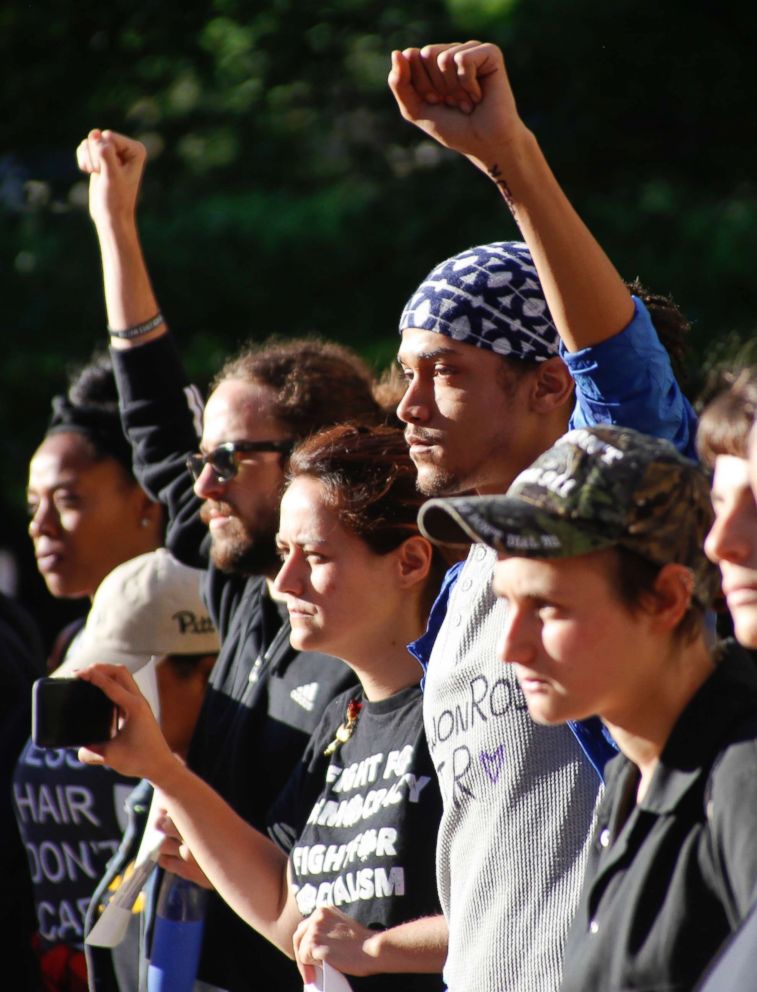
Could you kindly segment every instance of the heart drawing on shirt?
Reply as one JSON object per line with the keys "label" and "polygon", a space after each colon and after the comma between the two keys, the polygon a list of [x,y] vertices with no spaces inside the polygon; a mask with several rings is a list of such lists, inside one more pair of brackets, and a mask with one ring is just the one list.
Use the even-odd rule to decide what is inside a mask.
{"label": "heart drawing on shirt", "polygon": [[480,752],[480,760],[487,775],[494,784],[496,784],[504,765],[504,745],[500,745],[494,752]]}

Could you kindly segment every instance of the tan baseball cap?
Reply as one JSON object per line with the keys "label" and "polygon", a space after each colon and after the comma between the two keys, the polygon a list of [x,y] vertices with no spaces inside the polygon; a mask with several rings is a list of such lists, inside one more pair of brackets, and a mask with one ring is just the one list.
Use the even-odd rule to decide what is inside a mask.
{"label": "tan baseball cap", "polygon": [[134,674],[154,657],[159,658],[169,655],[192,655],[217,653],[219,646],[218,635],[200,595],[202,572],[179,562],[164,548],[130,559],[118,566],[102,581],[96,592],[83,630],[73,643],[63,664],[55,673],[56,677],[70,675],[72,671],[100,662],[125,665]]}

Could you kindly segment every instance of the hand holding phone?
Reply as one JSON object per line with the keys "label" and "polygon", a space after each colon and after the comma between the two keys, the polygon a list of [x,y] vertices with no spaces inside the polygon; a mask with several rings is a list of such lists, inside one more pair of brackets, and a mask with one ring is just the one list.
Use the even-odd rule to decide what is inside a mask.
{"label": "hand holding phone", "polygon": [[[148,703],[131,674],[124,666],[97,663],[80,670],[78,679],[41,679],[39,692],[44,704],[36,706],[36,742],[47,747],[79,746],[78,759],[85,764],[105,765],[129,777],[147,778],[159,787],[162,777],[173,774],[177,761],[165,739]],[[41,685],[41,683],[79,682],[91,693],[85,701],[81,686],[72,686],[61,692],[59,685]],[[69,707],[67,693],[73,693],[77,700],[76,707]],[[48,706],[45,701],[54,696],[54,705]],[[65,712],[63,719],[57,715],[61,709]]]}
{"label": "hand holding phone", "polygon": [[113,736],[116,728],[116,707],[100,688],[90,683],[77,678],[41,678],[34,682],[32,688],[32,738],[35,745],[44,748],[75,747],[107,741]]}

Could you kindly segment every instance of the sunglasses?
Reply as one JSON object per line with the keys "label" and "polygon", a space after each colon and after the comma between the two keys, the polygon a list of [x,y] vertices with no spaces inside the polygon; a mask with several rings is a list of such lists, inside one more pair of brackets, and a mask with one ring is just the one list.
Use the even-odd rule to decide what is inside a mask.
{"label": "sunglasses", "polygon": [[276,452],[289,454],[294,446],[292,441],[231,441],[220,445],[207,453],[193,453],[186,460],[187,467],[196,481],[206,465],[210,466],[218,482],[227,483],[238,475],[240,455],[251,452]]}

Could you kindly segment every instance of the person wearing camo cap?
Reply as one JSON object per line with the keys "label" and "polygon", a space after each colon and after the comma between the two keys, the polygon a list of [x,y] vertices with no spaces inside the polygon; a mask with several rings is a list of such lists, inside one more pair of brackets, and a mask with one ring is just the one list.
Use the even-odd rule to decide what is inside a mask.
{"label": "person wearing camo cap", "polygon": [[598,715],[621,752],[608,766],[580,904],[566,947],[561,992],[584,992],[588,989],[691,989],[719,948],[750,911],[757,873],[757,671],[735,641],[713,645],[704,616],[719,587],[717,571],[704,555],[703,544],[713,518],[707,474],[668,443],[628,429],[605,426],[570,431],[516,478],[506,495],[431,500],[420,510],[421,531],[438,544],[482,542],[498,552],[492,588],[508,605],[500,643],[500,660],[514,669],[534,722],[549,727]]}

